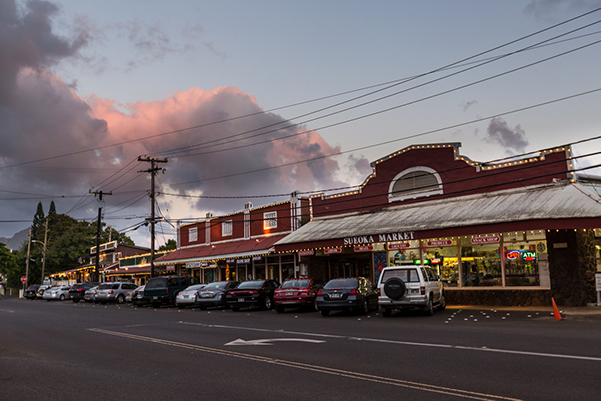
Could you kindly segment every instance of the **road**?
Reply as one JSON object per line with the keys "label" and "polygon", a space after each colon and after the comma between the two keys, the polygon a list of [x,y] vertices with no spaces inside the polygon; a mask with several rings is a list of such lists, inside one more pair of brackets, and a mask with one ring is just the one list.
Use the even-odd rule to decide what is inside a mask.
{"label": "road", "polygon": [[430,317],[412,313],[383,318],[373,311],[367,316],[335,313],[325,319],[317,313],[294,311],[279,314],[273,311],[245,310],[240,311],[138,308],[112,305],[105,306],[81,303],[32,301],[7,298],[0,301],[0,400],[174,400],[178,399],[249,400],[463,400],[599,400],[601,374],[601,320],[583,319],[557,321],[546,312],[447,309]]}

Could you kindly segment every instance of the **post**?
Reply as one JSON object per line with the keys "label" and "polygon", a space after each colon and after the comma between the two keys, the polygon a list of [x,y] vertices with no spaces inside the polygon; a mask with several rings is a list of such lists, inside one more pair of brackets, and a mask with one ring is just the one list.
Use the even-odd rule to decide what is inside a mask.
{"label": "post", "polygon": [[48,218],[47,216],[45,223],[45,234],[43,246],[43,254],[42,267],[41,280],[41,284],[44,284],[44,282],[45,266],[46,260],[47,242],[48,226]]}
{"label": "post", "polygon": [[27,250],[26,269],[26,276],[28,282],[29,266],[30,253],[31,235],[31,229],[29,229],[28,246]]}
{"label": "post", "polygon": [[99,203],[97,223],[96,249],[96,258],[95,265],[94,282],[100,282],[99,276],[100,277],[99,273],[100,261],[99,262],[100,254],[100,239],[101,225],[102,209],[104,205],[102,198],[103,194],[112,195],[112,192],[106,193],[102,191],[97,191],[93,192],[91,191],[89,192],[99,196]]}
{"label": "post", "polygon": [[150,260],[151,268],[151,272],[150,276],[155,277],[154,253],[155,243],[155,178],[156,173],[161,170],[164,172],[166,170],[156,167],[155,163],[167,163],[168,159],[158,159],[146,158],[138,157],[138,161],[143,161],[151,163],[151,167],[149,170],[141,171],[139,172],[147,172],[151,173],[151,189],[150,193],[151,205],[151,216],[150,220],[151,228],[151,242],[150,246],[151,250]]}

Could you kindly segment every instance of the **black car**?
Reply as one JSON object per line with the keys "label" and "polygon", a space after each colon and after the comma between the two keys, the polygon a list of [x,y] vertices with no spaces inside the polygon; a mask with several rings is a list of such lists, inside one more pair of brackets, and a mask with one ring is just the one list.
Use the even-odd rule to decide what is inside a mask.
{"label": "black car", "polygon": [[367,314],[369,310],[377,308],[378,304],[378,296],[375,290],[375,286],[367,279],[362,277],[357,278],[335,279],[331,280],[318,292],[317,303],[317,308],[323,316],[328,316],[331,310],[344,310],[357,312],[363,314]]}
{"label": "black car", "polygon": [[159,307],[163,304],[175,304],[175,299],[178,293],[190,286],[198,283],[192,277],[186,276],[157,276],[149,279],[144,288],[144,298],[148,299],[151,304],[155,307]]}
{"label": "black car", "polygon": [[274,280],[258,280],[252,281],[243,282],[233,289],[228,290],[226,293],[226,305],[234,311],[238,311],[241,307],[259,307],[267,310],[273,308],[274,293],[276,288],[278,288],[280,284]]}
{"label": "black car", "polygon": [[82,300],[84,300],[85,292],[91,288],[100,284],[97,282],[87,282],[83,283],[79,283],[72,286],[69,291],[69,299],[73,300],[73,302],[77,303]]}
{"label": "black car", "polygon": [[208,284],[196,293],[196,303],[202,311],[208,307],[217,306],[226,306],[226,301],[225,294],[228,290],[236,288],[241,283],[237,281],[223,281],[219,282],[215,282]]}
{"label": "black car", "polygon": [[27,299],[32,299],[30,300],[36,299],[36,295],[37,291],[40,286],[41,285],[31,285],[26,289],[24,293],[24,297]]}

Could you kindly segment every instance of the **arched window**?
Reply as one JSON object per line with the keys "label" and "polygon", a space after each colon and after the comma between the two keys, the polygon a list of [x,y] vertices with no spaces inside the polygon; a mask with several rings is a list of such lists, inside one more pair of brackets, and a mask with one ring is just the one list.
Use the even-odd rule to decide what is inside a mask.
{"label": "arched window", "polygon": [[389,189],[389,200],[390,202],[429,196],[441,194],[443,193],[442,181],[438,173],[434,170],[428,167],[422,166],[418,166],[407,169],[397,175],[391,182]]}

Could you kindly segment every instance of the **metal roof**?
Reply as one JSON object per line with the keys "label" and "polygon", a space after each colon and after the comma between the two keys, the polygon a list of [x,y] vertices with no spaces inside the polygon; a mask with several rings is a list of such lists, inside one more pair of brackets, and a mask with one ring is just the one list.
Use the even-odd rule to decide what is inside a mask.
{"label": "metal roof", "polygon": [[288,244],[319,241],[356,236],[442,229],[530,220],[597,218],[601,217],[601,197],[581,185],[563,181],[557,183],[535,186],[422,202],[376,210],[316,218],[278,242],[275,246]]}

